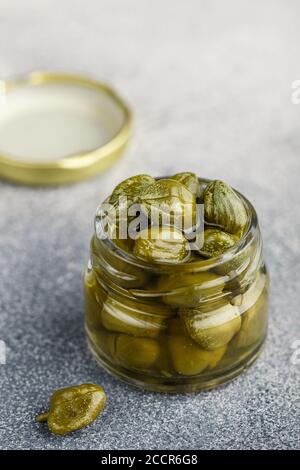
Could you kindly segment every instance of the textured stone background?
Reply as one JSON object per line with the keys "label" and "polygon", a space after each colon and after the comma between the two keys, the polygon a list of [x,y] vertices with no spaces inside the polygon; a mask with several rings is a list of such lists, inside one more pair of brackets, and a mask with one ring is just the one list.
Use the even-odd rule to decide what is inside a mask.
{"label": "textured stone background", "polygon": [[[19,449],[126,449],[131,448],[216,449],[300,448],[300,422],[300,366],[291,363],[293,341],[300,340],[299,234],[300,172],[300,106],[291,104],[291,82],[300,78],[300,5],[298,1],[188,0],[117,0],[82,1],[66,0],[0,0],[0,76],[5,77],[37,69],[49,69],[82,72],[108,81],[125,96],[135,112],[135,128],[130,147],[119,164],[103,175],[78,185],[53,189],[33,189],[0,182],[0,338],[8,343],[7,365],[0,365],[0,448]],[[210,392],[186,396],[142,393],[110,377],[97,366],[87,351],[83,329],[82,274],[87,259],[94,209],[118,181],[133,173],[146,172],[155,175],[190,169],[211,178],[223,178],[246,194],[258,209],[272,283],[270,327],[266,349],[262,357],[247,373],[228,385]],[[108,396],[108,405],[102,416],[89,428],[62,438],[51,436],[44,427],[34,423],[34,415],[45,407],[50,393],[59,387],[85,381],[102,382]]]}

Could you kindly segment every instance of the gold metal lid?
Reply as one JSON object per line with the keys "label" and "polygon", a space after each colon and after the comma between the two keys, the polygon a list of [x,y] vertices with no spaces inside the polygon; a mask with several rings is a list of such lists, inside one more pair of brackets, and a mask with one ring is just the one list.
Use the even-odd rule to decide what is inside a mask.
{"label": "gold metal lid", "polygon": [[78,76],[46,72],[35,72],[21,79],[0,81],[0,177],[22,183],[34,185],[53,185],[73,182],[103,171],[114,163],[124,149],[128,140],[131,126],[131,113],[124,101],[109,87],[101,82]]}

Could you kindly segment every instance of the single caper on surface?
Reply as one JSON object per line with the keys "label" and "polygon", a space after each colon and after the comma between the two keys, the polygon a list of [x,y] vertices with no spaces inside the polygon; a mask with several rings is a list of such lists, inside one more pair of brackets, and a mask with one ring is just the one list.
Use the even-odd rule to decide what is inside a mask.
{"label": "single caper on surface", "polygon": [[182,232],[174,227],[168,226],[164,226],[160,227],[156,226],[145,229],[140,232],[133,248],[133,253],[137,256],[151,263],[179,263],[187,260],[190,253],[189,244]]}
{"label": "single caper on surface", "polygon": [[221,297],[225,282],[222,277],[214,273],[207,271],[190,273],[181,272],[177,274],[171,274],[161,277],[158,283],[157,291],[162,292],[162,299],[165,304],[174,307],[197,307],[200,301],[210,296],[215,297]]}
{"label": "single caper on surface", "polygon": [[50,411],[36,417],[37,422],[47,422],[50,431],[58,435],[62,435],[82,428],[94,421],[103,409],[106,402],[106,396],[102,387],[97,385],[87,383],[81,385],[60,389],[53,394],[50,399]]}
{"label": "single caper on surface", "polygon": [[103,326],[110,331],[129,334],[129,335],[147,337],[156,337],[165,329],[168,312],[167,308],[154,302],[150,303],[143,303],[136,300],[132,300],[128,298],[118,299],[109,294],[104,303],[101,313],[100,313]]}
{"label": "single caper on surface", "polygon": [[209,313],[204,313],[198,309],[191,310],[187,309],[181,309],[180,314],[185,324],[188,333],[192,339],[205,349],[210,350],[214,350],[228,344],[234,336],[240,329],[241,325],[241,316],[238,308],[229,304],[227,304]]}
{"label": "single caper on surface", "polygon": [[174,175],[170,177],[170,179],[174,179],[180,182],[185,185],[196,198],[200,198],[202,194],[203,190],[202,186],[196,174],[191,172],[182,172]]}
{"label": "single caper on surface", "polygon": [[196,223],[196,198],[185,185],[178,181],[170,179],[160,179],[144,188],[143,192],[139,195],[139,202],[141,205],[141,209],[144,209],[151,220],[152,225],[174,225],[183,230],[191,228]]}
{"label": "single caper on surface", "polygon": [[224,230],[229,233],[237,235],[239,238],[244,232],[248,223],[248,215],[244,203],[235,191],[228,185],[222,181],[218,180],[214,180],[208,184],[204,192],[204,214],[206,222],[218,225]]}
{"label": "single caper on surface", "polygon": [[117,360],[128,367],[139,369],[147,369],[153,365],[157,360],[159,356],[160,349],[159,344],[156,340],[149,338],[139,338],[123,334],[120,334],[116,339],[116,349],[115,356]]}
{"label": "single caper on surface", "polygon": [[215,257],[219,256],[227,251],[235,245],[239,240],[236,236],[217,229],[206,229],[204,232],[204,243],[200,250],[200,253],[208,257]]}
{"label": "single caper on surface", "polygon": [[185,333],[183,328],[179,319],[173,319],[170,323],[170,334],[168,340],[169,347],[173,363],[174,368],[178,374],[187,375],[196,375],[208,368],[214,368],[222,358],[226,350],[226,347],[222,347],[213,351],[208,351],[202,348],[197,344]]}

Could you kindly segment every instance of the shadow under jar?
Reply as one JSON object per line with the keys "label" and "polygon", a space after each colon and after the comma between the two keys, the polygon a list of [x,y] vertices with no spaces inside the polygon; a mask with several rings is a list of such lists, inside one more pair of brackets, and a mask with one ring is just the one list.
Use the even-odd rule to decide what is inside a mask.
{"label": "shadow under jar", "polygon": [[209,259],[202,259],[195,254],[188,263],[174,265],[146,263],[114,244],[112,240],[94,235],[91,242],[91,257],[85,274],[86,328],[89,347],[98,361],[106,370],[125,381],[145,389],[164,392],[190,392],[212,388],[229,381],[236,377],[254,362],[262,349],[267,329],[269,279],[262,253],[262,242],[255,210],[247,199],[239,194],[245,205],[249,219],[248,228],[239,243],[221,256]]}

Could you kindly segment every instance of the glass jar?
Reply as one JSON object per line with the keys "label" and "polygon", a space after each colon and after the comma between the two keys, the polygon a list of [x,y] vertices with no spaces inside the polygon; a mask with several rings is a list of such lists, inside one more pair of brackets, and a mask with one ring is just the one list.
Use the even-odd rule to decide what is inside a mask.
{"label": "glass jar", "polygon": [[218,258],[202,259],[195,254],[189,263],[175,265],[159,264],[147,264],[123,248],[132,240],[124,240],[116,245],[110,238],[102,239],[97,232],[92,238],[89,264],[85,274],[86,328],[89,347],[98,361],[106,370],[125,381],[149,390],[167,392],[189,392],[208,389],[233,379],[253,363],[261,351],[266,335],[267,327],[269,279],[262,253],[262,241],[255,210],[249,201],[240,194],[248,213],[249,226],[239,243]]}

